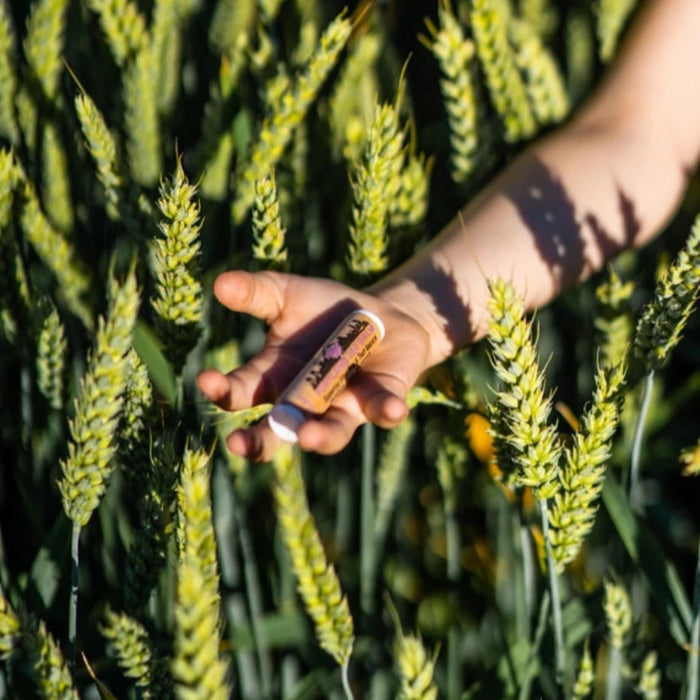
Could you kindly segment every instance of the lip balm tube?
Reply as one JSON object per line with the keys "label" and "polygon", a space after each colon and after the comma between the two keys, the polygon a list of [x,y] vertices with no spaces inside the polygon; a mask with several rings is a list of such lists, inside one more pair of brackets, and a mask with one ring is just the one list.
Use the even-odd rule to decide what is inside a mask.
{"label": "lip balm tube", "polygon": [[268,415],[268,422],[274,433],[287,442],[296,442],[298,429],[308,416],[319,416],[327,410],[335,396],[346,386],[348,378],[366,359],[384,336],[384,325],[377,315],[369,311],[360,309],[347,316],[309,361],[286,389]]}

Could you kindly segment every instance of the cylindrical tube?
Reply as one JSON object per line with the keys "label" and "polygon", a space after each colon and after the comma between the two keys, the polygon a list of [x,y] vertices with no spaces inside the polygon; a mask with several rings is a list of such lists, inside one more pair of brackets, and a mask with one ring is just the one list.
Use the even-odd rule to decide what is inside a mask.
{"label": "cylindrical tube", "polygon": [[268,422],[274,433],[287,442],[297,441],[297,431],[308,415],[319,416],[327,410],[335,396],[346,386],[349,375],[361,365],[384,336],[384,325],[375,313],[360,309],[353,312],[340,324],[286,389],[268,415]]}

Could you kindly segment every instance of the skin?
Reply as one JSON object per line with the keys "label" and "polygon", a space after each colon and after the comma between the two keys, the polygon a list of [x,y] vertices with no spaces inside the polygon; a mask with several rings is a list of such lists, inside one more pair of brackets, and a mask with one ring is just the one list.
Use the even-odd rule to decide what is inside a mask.
{"label": "skin", "polygon": [[[253,315],[270,328],[263,349],[245,365],[227,374],[205,369],[196,380],[203,395],[226,410],[240,410],[262,402],[273,402],[351,306],[373,310],[383,319],[387,335],[350,384],[338,396],[323,417],[307,421],[298,432],[301,449],[330,455],[345,447],[360,424],[369,421],[388,429],[407,416],[405,396],[424,371],[484,336],[488,325],[486,280],[498,276],[510,279],[531,310],[548,302],[562,291],[586,278],[622,250],[647,244],[664,226],[676,210],[700,154],[700,83],[694,73],[700,64],[700,2],[696,0],[649,0],[642,8],[615,62],[591,98],[567,123],[520,154],[419,253],[371,287],[360,291],[330,280],[269,272],[229,271],[219,276],[213,285],[216,298],[231,311]],[[231,434],[226,442],[230,451],[259,461],[271,459],[279,440],[264,422]]]}

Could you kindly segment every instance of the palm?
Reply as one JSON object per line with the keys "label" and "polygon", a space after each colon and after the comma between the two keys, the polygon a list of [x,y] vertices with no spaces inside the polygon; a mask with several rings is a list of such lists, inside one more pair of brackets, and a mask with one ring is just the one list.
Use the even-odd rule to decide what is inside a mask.
{"label": "palm", "polygon": [[[198,384],[205,396],[227,410],[240,410],[262,402],[273,402],[322,342],[350,310],[361,307],[369,308],[379,314],[387,328],[386,337],[350,385],[339,394],[323,417],[305,424],[298,435],[303,448],[326,453],[336,452],[346,445],[358,425],[369,420],[385,427],[393,426],[404,417],[406,410],[403,398],[425,367],[427,352],[427,335],[418,323],[392,306],[370,295],[330,280],[269,273],[230,272],[221,276],[215,283],[215,293],[221,303],[234,311],[250,314],[266,322],[270,328],[262,351],[243,366],[226,375],[210,370],[200,374]],[[259,459],[269,459],[277,441],[263,422],[246,431],[238,431],[229,438],[229,447],[235,452]]]}

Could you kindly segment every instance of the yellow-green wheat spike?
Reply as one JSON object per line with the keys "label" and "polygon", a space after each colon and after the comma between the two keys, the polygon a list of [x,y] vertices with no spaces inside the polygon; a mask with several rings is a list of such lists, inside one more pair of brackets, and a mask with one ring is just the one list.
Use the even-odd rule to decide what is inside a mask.
{"label": "yellow-green wheat spike", "polygon": [[667,269],[656,287],[653,299],[645,307],[637,324],[634,339],[634,351],[644,361],[648,371],[659,369],[667,362],[672,351],[681,339],[687,322],[695,307],[700,291],[700,214],[696,219],[685,245],[671,265]]}
{"label": "yellow-green wheat spike", "polygon": [[477,53],[484,73],[491,100],[502,122],[506,141],[513,142],[529,138],[536,132],[537,124],[527,94],[525,84],[516,64],[515,57],[508,38],[508,18],[499,13],[496,5],[493,0],[473,0],[471,12],[471,25]]}
{"label": "yellow-green wheat spike", "polygon": [[125,676],[133,681],[144,700],[172,697],[172,683],[161,660],[156,657],[148,632],[142,623],[126,614],[107,609],[103,623],[100,627],[100,631],[108,643],[109,652],[117,661]]}
{"label": "yellow-green wheat spike", "polygon": [[400,174],[398,194],[391,200],[388,214],[390,227],[414,226],[422,222],[426,216],[429,204],[430,184],[430,175],[432,168],[432,159],[427,159],[424,154],[416,155],[410,153]]}
{"label": "yellow-green wheat spike", "polygon": [[45,97],[50,100],[55,99],[62,67],[62,60],[66,15],[69,0],[36,0],[32,5],[27,25],[27,32],[24,43],[24,51],[27,62]]}
{"label": "yellow-green wheat spike", "polygon": [[283,3],[283,0],[258,0],[258,5],[261,18],[264,23],[269,24],[273,22],[277,16]]}
{"label": "yellow-green wheat spike", "polygon": [[72,521],[82,527],[86,525],[103,494],[112,468],[111,461],[116,449],[116,432],[124,399],[124,393],[128,377],[128,354],[139,305],[139,295],[134,267],[121,285],[114,279],[110,279],[110,302],[106,318],[100,317],[92,351],[76,402],[74,418],[69,423],[71,438],[68,457],[60,463],[63,475],[59,483],[65,512]]}
{"label": "yellow-green wheat spike", "polygon": [[256,139],[253,144],[249,161],[243,165],[235,180],[236,193],[232,207],[233,220],[239,224],[246,215],[253,204],[255,196],[255,182],[275,168],[291,139],[295,129],[302,121],[326,78],[337,62],[339,55],[350,35],[352,26],[343,13],[331,22],[321,37],[315,51],[292,83],[291,89],[283,95],[280,101],[264,120]]}
{"label": "yellow-green wheat spike", "polygon": [[585,643],[583,652],[576,678],[572,691],[573,700],[585,700],[590,697],[594,687],[595,677],[593,662],[590,651],[590,646],[588,638]]}
{"label": "yellow-green wheat spike", "polygon": [[15,104],[17,116],[17,121],[24,140],[31,155],[36,157],[37,153],[37,140],[38,138],[37,129],[39,113],[36,102],[31,94],[28,84],[20,83],[15,98]]}
{"label": "yellow-green wheat spike", "polygon": [[257,13],[257,0],[218,0],[213,14],[209,32],[209,41],[217,51],[226,52],[242,42],[246,44],[255,24]]}
{"label": "yellow-green wheat spike", "polygon": [[637,0],[597,0],[595,9],[597,17],[596,30],[599,43],[599,54],[602,61],[608,62],[615,56],[620,36],[629,17],[637,5]]}
{"label": "yellow-green wheat spike", "polygon": [[290,556],[292,567],[297,580],[297,587],[305,608],[315,625],[316,635],[321,647],[334,658],[341,668],[347,670],[354,643],[353,623],[347,600],[343,594],[334,568],[328,562],[309,508],[302,475],[299,455],[289,447],[285,446],[277,452],[274,462],[276,477],[274,491],[277,519]]}
{"label": "yellow-green wheat spike", "polygon": [[161,172],[161,137],[158,107],[158,63],[154,45],[148,38],[125,70],[123,88],[125,109],[124,118],[125,131],[127,135],[126,147],[131,175],[141,186],[152,187],[157,183]]}
{"label": "yellow-green wheat spike", "polygon": [[467,448],[461,440],[456,440],[448,435],[441,443],[438,449],[435,465],[438,478],[443,494],[444,505],[446,513],[456,513],[459,488],[459,480],[465,475],[467,458]]}
{"label": "yellow-green wheat spike", "polygon": [[400,126],[396,106],[386,103],[376,107],[374,120],[370,130],[360,163],[354,168],[351,178],[353,193],[353,222],[350,226],[350,236],[348,264],[352,271],[360,275],[367,275],[385,270],[388,264],[388,218],[390,201],[397,196],[401,183],[401,172],[404,160],[404,133]]}
{"label": "yellow-green wheat spike", "polygon": [[442,74],[440,85],[448,118],[450,133],[451,157],[451,175],[456,182],[463,182],[467,180],[479,162],[482,153],[479,134],[480,111],[478,95],[476,94],[474,61],[475,53],[474,43],[465,36],[463,29],[451,8],[448,0],[444,0],[438,7],[439,29],[428,22],[428,29],[432,37],[429,47],[439,64]]}
{"label": "yellow-green wheat spike", "polygon": [[561,572],[566,564],[574,559],[594,524],[608,460],[611,456],[612,440],[620,420],[626,371],[625,362],[616,365],[599,368],[596,374],[595,388],[591,404],[582,417],[580,428],[573,438],[572,448],[565,448],[566,463],[559,473],[561,488],[554,498],[549,514],[552,552],[557,568]]}
{"label": "yellow-green wheat spike", "polygon": [[36,684],[40,697],[49,698],[53,700],[80,700],[67,663],[59,646],[48,631],[44,622],[27,621],[23,626],[23,645],[31,665],[31,674]]}
{"label": "yellow-green wheat spike", "polygon": [[175,685],[176,697],[186,699],[200,698],[223,699],[230,697],[226,682],[227,666],[219,656],[221,638],[216,545],[213,527],[210,494],[210,455],[201,450],[196,451],[186,448],[183,458],[180,485],[178,491],[178,538],[179,552],[177,572],[177,598],[175,608],[175,625],[174,658],[171,666]]}
{"label": "yellow-green wheat spike", "polygon": [[153,399],[153,389],[149,376],[147,366],[133,348],[127,352],[126,360],[128,376],[125,388],[123,412],[119,427],[119,447],[121,455],[128,464],[124,464],[128,470],[139,471],[143,464],[133,464],[135,457],[147,458],[149,447],[149,416],[152,411]]}
{"label": "yellow-green wheat spike", "polygon": [[109,130],[103,116],[91,98],[86,94],[80,94],[75,99],[75,108],[86,144],[97,168],[97,177],[103,187],[108,217],[118,220],[121,200],[122,180],[117,161],[117,148],[115,138]]}
{"label": "yellow-green wheat spike", "polygon": [[158,85],[157,96],[159,110],[162,115],[170,115],[174,106],[178,91],[181,62],[182,40],[182,26],[188,19],[189,12],[194,8],[176,0],[157,0],[154,5],[152,22],[150,30],[158,75],[156,83]]}
{"label": "yellow-green wheat spike", "polygon": [[159,333],[176,372],[180,372],[189,353],[197,342],[200,334],[203,309],[202,286],[199,280],[200,240],[200,204],[197,198],[197,187],[189,183],[179,158],[176,169],[170,180],[161,183],[158,207],[163,217],[159,225],[161,235],[152,241],[152,266],[157,286],[150,302],[158,316]]}
{"label": "yellow-green wheat spike", "polygon": [[551,412],[551,397],[546,395],[544,375],[538,364],[537,353],[533,341],[531,323],[525,320],[524,303],[510,284],[500,279],[489,281],[490,294],[489,307],[491,315],[488,338],[491,354],[491,361],[501,385],[490,408],[492,423],[498,429],[497,444],[499,464],[506,474],[512,472],[512,480],[516,485],[530,486],[538,500],[550,498],[559,490],[558,467],[561,449],[554,426],[548,423]]}
{"label": "yellow-green wheat spike", "polygon": [[335,83],[329,102],[329,123],[331,128],[334,151],[338,154],[342,154],[350,162],[355,162],[360,158],[365,139],[373,118],[373,105],[378,88],[375,66],[381,47],[381,39],[376,33],[368,32],[358,38],[350,47],[349,54]]}
{"label": "yellow-green wheat spike", "polygon": [[637,684],[637,691],[643,700],[660,700],[662,697],[662,676],[661,671],[658,666],[658,656],[657,652],[652,650],[645,655],[640,668]]}
{"label": "yellow-green wheat spike", "polygon": [[528,23],[513,19],[509,25],[509,35],[515,47],[515,58],[516,64],[524,76],[526,91],[536,120],[541,126],[560,122],[569,113],[569,101],[564,79],[553,55],[543,43],[540,37]]}
{"label": "yellow-green wheat spike", "polygon": [[256,194],[252,217],[253,235],[253,257],[268,265],[281,266],[287,261],[287,250],[285,246],[285,230],[281,225],[277,189],[274,172],[256,182]]}
{"label": "yellow-green wheat spike", "polygon": [[544,38],[549,37],[557,28],[559,18],[557,9],[551,0],[520,0],[518,8],[519,16],[530,25],[536,33]]}
{"label": "yellow-green wheat spike", "polygon": [[630,299],[635,285],[630,281],[624,283],[611,266],[608,280],[600,284],[596,290],[597,309],[594,319],[594,325],[598,334],[599,360],[601,365],[615,365],[622,361],[626,355],[632,340],[633,325],[630,307]]}
{"label": "yellow-green wheat spike", "polygon": [[5,597],[0,588],[0,660],[4,661],[10,658],[15,652],[19,646],[22,634],[22,627],[19,617]]}
{"label": "yellow-green wheat spike", "polygon": [[23,193],[20,217],[20,226],[25,236],[41,260],[57,279],[59,287],[68,307],[83,323],[89,330],[93,324],[92,315],[85,300],[91,285],[90,277],[67,239],[51,224],[42,211],[32,184],[23,176]]}
{"label": "yellow-green wheat spike", "polygon": [[16,145],[19,141],[19,131],[14,110],[14,104],[18,83],[16,71],[16,46],[14,30],[6,2],[2,0],[0,4],[0,137],[6,138],[11,144]]}
{"label": "yellow-green wheat spike", "polygon": [[612,648],[622,651],[626,647],[632,624],[632,611],[628,593],[623,585],[609,581],[605,581],[604,609],[608,633],[608,640]]}
{"label": "yellow-green wheat spike", "polygon": [[88,6],[99,16],[99,20],[110,50],[117,64],[122,67],[142,49],[148,41],[145,19],[141,13],[136,2],[129,0],[88,0]]}
{"label": "yellow-green wheat spike", "polygon": [[438,696],[438,689],[433,677],[435,668],[436,654],[429,656],[420,638],[412,634],[404,634],[400,629],[394,645],[394,657],[400,673],[400,689],[398,695],[399,700],[435,700]]}
{"label": "yellow-green wheat spike", "polygon": [[42,148],[42,164],[43,168],[41,181],[42,199],[46,213],[53,225],[63,233],[68,233],[72,231],[74,223],[74,216],[67,156],[55,125],[49,122],[44,129]]}
{"label": "yellow-green wheat spike", "polygon": [[40,330],[37,345],[37,356],[36,360],[37,382],[40,391],[47,400],[52,408],[59,410],[63,407],[64,387],[64,379],[66,371],[66,363],[67,343],[64,326],[57,309],[52,304],[50,310],[44,319]]}

